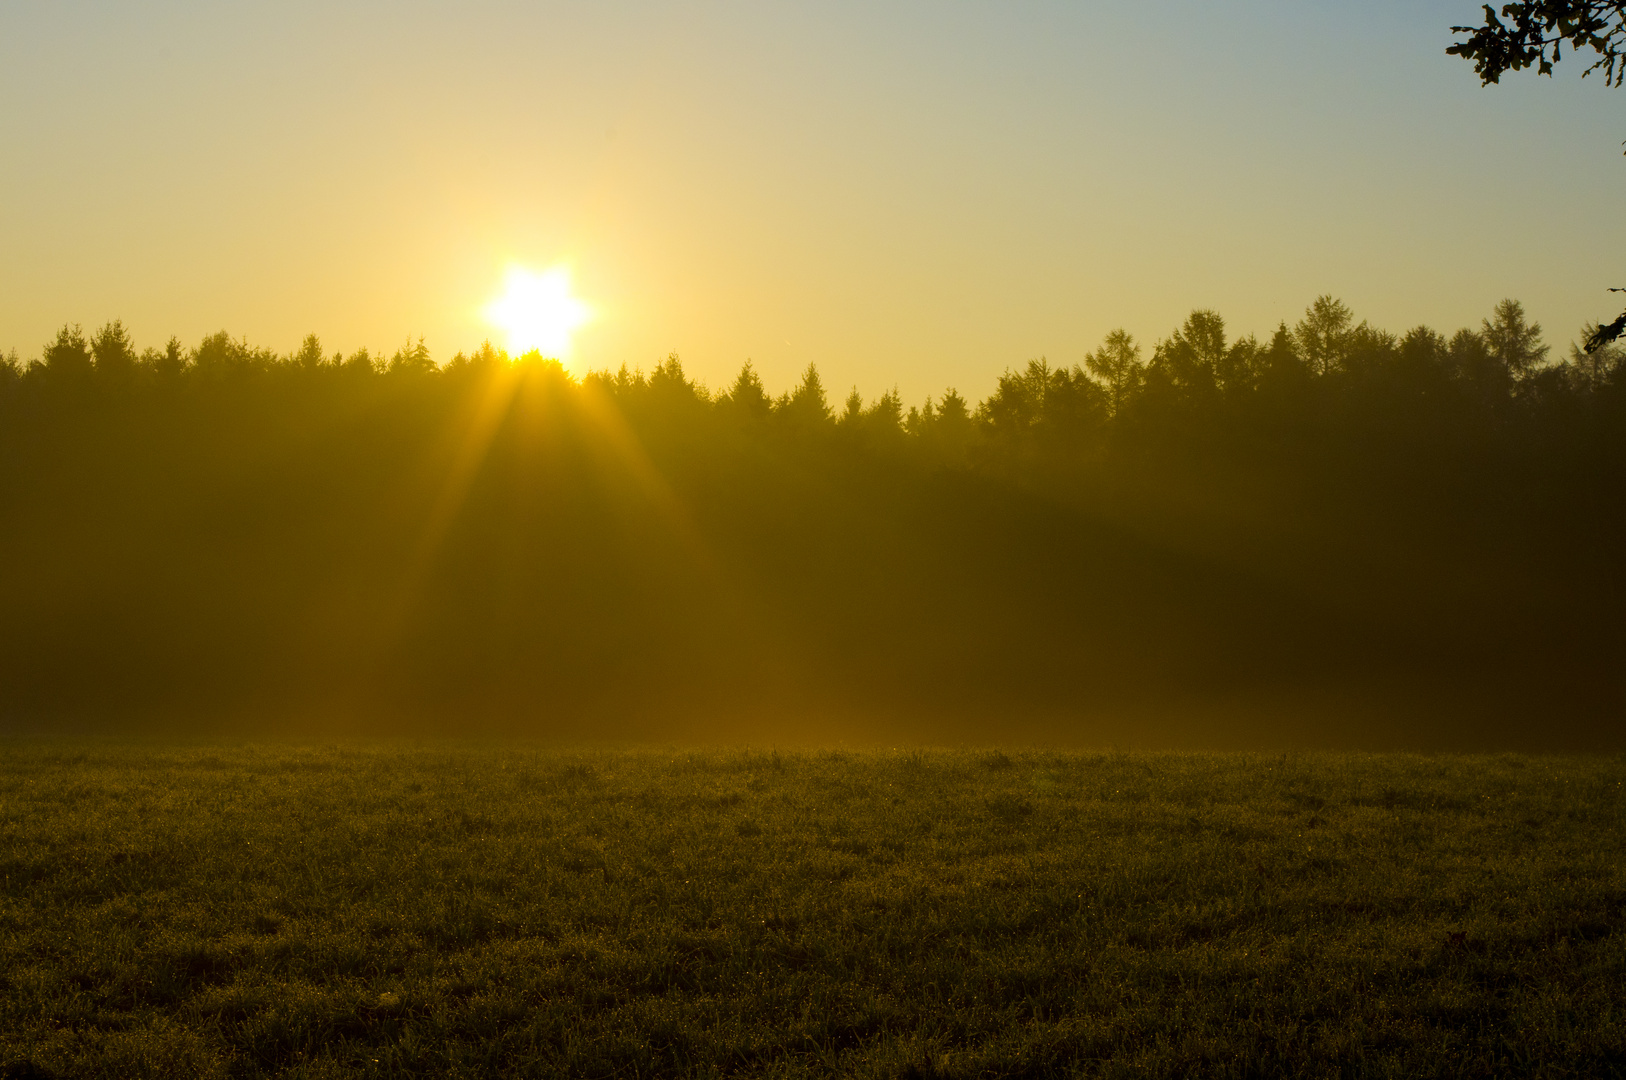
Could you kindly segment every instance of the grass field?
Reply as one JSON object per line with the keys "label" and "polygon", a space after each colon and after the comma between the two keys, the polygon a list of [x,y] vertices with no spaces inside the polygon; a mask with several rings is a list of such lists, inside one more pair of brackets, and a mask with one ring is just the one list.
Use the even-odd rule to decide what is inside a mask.
{"label": "grass field", "polygon": [[1609,1076],[1626,1070],[1626,758],[958,752],[561,751],[501,746],[170,747],[12,743],[0,748],[0,1077],[857,1075],[878,1077],[1111,1076]]}

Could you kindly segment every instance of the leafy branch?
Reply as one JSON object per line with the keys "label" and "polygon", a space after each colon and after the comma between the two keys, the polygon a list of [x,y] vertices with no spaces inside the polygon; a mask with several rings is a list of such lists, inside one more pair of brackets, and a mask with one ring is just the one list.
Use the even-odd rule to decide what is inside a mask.
{"label": "leafy branch", "polygon": [[1483,26],[1452,26],[1453,33],[1469,34],[1468,39],[1448,47],[1447,52],[1471,60],[1484,85],[1497,83],[1503,73],[1535,66],[1538,73],[1550,76],[1566,42],[1574,52],[1590,48],[1598,57],[1582,75],[1603,69],[1606,83],[1619,88],[1626,77],[1626,58],[1621,51],[1626,39],[1626,0],[1523,0],[1503,5],[1499,14],[1489,5],[1484,5],[1485,21]]}

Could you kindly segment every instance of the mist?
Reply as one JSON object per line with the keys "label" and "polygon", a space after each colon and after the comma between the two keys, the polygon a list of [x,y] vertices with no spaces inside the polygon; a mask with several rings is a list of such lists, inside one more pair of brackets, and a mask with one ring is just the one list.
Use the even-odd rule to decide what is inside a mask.
{"label": "mist", "polygon": [[1378,331],[1326,296],[1268,340],[1228,340],[1219,314],[1199,310],[1148,349],[1117,332],[1075,368],[1035,361],[1000,377],[997,392],[975,405],[950,390],[921,403],[833,392],[811,366],[797,386],[765,388],[748,364],[731,386],[711,391],[686,377],[679,359],[574,379],[555,361],[484,348],[437,365],[420,343],[385,356],[325,354],[316,337],[286,357],[222,335],[140,352],[116,321],[89,335],[69,326],[28,366],[11,359],[0,381],[0,613],[0,716],[10,731],[258,735],[403,734],[745,742],[974,743],[1572,749],[1620,745],[1622,477],[1626,392],[1617,352],[1555,358],[1514,301],[1460,333]]}

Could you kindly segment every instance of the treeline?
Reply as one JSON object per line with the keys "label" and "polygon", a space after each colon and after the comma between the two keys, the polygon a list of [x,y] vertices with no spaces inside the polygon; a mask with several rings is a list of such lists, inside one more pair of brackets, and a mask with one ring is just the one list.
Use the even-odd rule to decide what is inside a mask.
{"label": "treeline", "polygon": [[975,405],[952,390],[910,406],[894,392],[832,400],[814,367],[776,396],[748,365],[719,392],[688,379],[678,359],[576,379],[538,354],[512,359],[488,345],[437,366],[420,339],[387,356],[327,354],[314,336],[285,356],[216,334],[196,346],[138,350],[117,321],[90,335],[66,326],[33,363],[0,362],[0,715],[13,725],[181,725],[775,739],[842,736],[1222,743],[1617,745],[1622,734],[1626,513],[1626,372],[1619,350],[1554,357],[1517,302],[1504,300],[1476,330],[1381,332],[1325,296],[1268,339],[1229,339],[1219,314],[1200,310],[1148,350],[1118,330],[1072,368],[1031,361]]}
{"label": "treeline", "polygon": [[[1119,329],[1071,369],[1037,360],[1002,377],[994,394],[975,407],[953,390],[907,408],[894,390],[866,403],[856,388],[833,408],[816,368],[810,365],[798,387],[772,397],[748,362],[732,385],[715,393],[687,379],[675,354],[650,371],[592,372],[581,389],[609,395],[622,405],[647,397],[681,409],[688,398],[710,407],[717,417],[777,423],[807,435],[823,426],[880,436],[905,435],[952,458],[983,465],[1017,455],[1076,461],[1101,457],[1146,424],[1379,423],[1390,434],[1407,427],[1471,437],[1528,436],[1530,424],[1618,421],[1624,351],[1616,345],[1586,355],[1576,344],[1557,363],[1516,300],[1504,300],[1478,329],[1463,328],[1449,338],[1423,325],[1400,336],[1355,321],[1347,305],[1323,295],[1291,329],[1283,322],[1265,344],[1252,335],[1229,342],[1221,315],[1198,310],[1146,355],[1132,336]],[[64,326],[36,360],[21,364],[15,351],[0,357],[0,389],[12,409],[42,395],[61,402],[63,393],[121,393],[227,380],[439,377],[450,382],[499,367],[548,365],[536,352],[514,360],[489,344],[438,366],[420,338],[389,355],[325,353],[316,335],[309,335],[298,351],[285,355],[216,333],[189,350],[178,339],[138,352],[122,323],[114,320],[89,337],[78,326]]]}

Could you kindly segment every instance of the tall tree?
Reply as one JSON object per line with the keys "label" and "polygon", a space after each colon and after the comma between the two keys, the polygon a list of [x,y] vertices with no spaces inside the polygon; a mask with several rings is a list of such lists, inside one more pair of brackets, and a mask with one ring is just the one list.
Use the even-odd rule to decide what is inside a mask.
{"label": "tall tree", "polygon": [[184,348],[179,338],[172,335],[161,353],[150,349],[143,356],[150,358],[151,369],[162,377],[169,378],[177,377],[187,368],[187,359]]}
{"label": "tall tree", "polygon": [[1110,415],[1117,415],[1144,381],[1145,369],[1140,347],[1129,333],[1120,328],[1109,333],[1100,347],[1085,355],[1085,368],[1105,392],[1107,408]]}
{"label": "tall tree", "polygon": [[857,424],[862,417],[864,410],[862,393],[854,385],[845,401],[843,411],[837,419],[838,424],[847,427],[851,427]]}
{"label": "tall tree", "polygon": [[977,433],[972,411],[966,400],[954,388],[948,388],[936,404],[929,396],[920,410],[911,409],[904,428],[919,439],[929,452],[945,462],[964,464],[968,450]]}
{"label": "tall tree", "polygon": [[1008,371],[999,379],[995,393],[983,403],[979,411],[980,418],[990,433],[1007,438],[1016,438],[1045,422],[1050,399],[1062,393],[1070,381],[1066,369],[1053,369],[1044,358],[1029,361],[1024,371]]}
{"label": "tall tree", "polygon": [[1541,340],[1541,327],[1539,323],[1528,323],[1521,302],[1511,299],[1503,299],[1496,307],[1491,318],[1483,320],[1481,333],[1491,357],[1515,379],[1526,378],[1542,365],[1550,349]]}
{"label": "tall tree", "polygon": [[46,344],[43,351],[43,361],[46,372],[53,376],[81,377],[89,374],[92,369],[92,356],[90,348],[79,325],[70,326],[65,324],[59,331],[54,341]]}
{"label": "tall tree", "polygon": [[1268,387],[1277,392],[1296,389],[1308,374],[1308,368],[1299,352],[1292,332],[1282,320],[1272,335],[1270,344],[1261,351],[1257,359],[1261,387]]}
{"label": "tall tree", "polygon": [[718,398],[718,405],[740,417],[753,420],[762,420],[770,414],[772,405],[759,376],[748,358],[730,389]]}
{"label": "tall tree", "polygon": [[1224,318],[1212,310],[1193,310],[1181,327],[1175,330],[1169,339],[1157,344],[1152,361],[1153,367],[1162,369],[1171,384],[1188,395],[1210,391],[1217,386],[1217,369],[1223,362],[1226,351]]}
{"label": "tall tree", "polygon": [[885,392],[860,413],[860,423],[863,430],[873,436],[888,437],[901,433],[903,429],[904,417],[901,398],[895,386],[892,390]]}
{"label": "tall tree", "polygon": [[815,364],[810,363],[804,373],[802,381],[793,393],[780,401],[777,413],[796,424],[821,425],[829,421],[832,416],[822,381]]}
{"label": "tall tree", "polygon": [[[388,370],[392,373],[421,373],[435,372],[437,368],[421,335],[415,345],[410,340],[389,359]],[[317,354],[320,355],[318,344]]]}
{"label": "tall tree", "polygon": [[[1589,349],[1572,343],[1566,365],[1570,377],[1581,390],[1598,391],[1609,385],[1626,365],[1626,348],[1618,344],[1608,344]],[[1600,328],[1596,325],[1582,327],[1589,340],[1597,335]]]}
{"label": "tall tree", "polygon": [[1342,366],[1354,333],[1352,312],[1347,305],[1329,295],[1321,295],[1306,310],[1305,318],[1298,323],[1292,334],[1297,352],[1314,374],[1325,375],[1337,370]]}
{"label": "tall tree", "polygon": [[307,370],[314,370],[323,366],[325,362],[321,344],[318,336],[313,333],[305,337],[300,348],[290,359],[295,366]]}
{"label": "tall tree", "polygon": [[137,357],[130,336],[120,320],[114,320],[101,328],[91,339],[90,346],[97,371],[102,375],[118,377],[130,374],[134,369]]}

